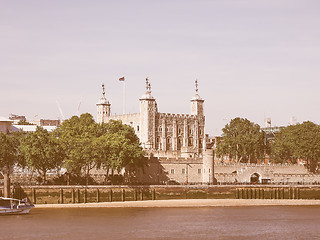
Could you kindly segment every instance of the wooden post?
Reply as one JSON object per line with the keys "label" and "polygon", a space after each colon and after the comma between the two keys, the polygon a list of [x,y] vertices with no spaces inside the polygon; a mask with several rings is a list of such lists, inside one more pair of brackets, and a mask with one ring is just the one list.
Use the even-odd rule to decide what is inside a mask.
{"label": "wooden post", "polygon": [[125,189],[122,189],[121,192],[121,201],[124,202],[125,200]]}
{"label": "wooden post", "polygon": [[75,190],[73,188],[71,193],[72,197],[72,203],[75,203]]}
{"label": "wooden post", "polygon": [[292,199],[296,199],[295,190],[293,187],[292,192]]}
{"label": "wooden post", "polygon": [[84,203],[87,203],[87,189],[85,187],[84,194]]}
{"label": "wooden post", "polygon": [[112,189],[110,189],[109,194],[109,202],[112,202],[113,200],[113,194]]}
{"label": "wooden post", "polygon": [[245,188],[244,191],[244,199],[248,199],[248,188]]}
{"label": "wooden post", "polygon": [[61,187],[60,192],[60,196],[59,203],[62,204],[64,203],[63,194],[63,190]]}
{"label": "wooden post", "polygon": [[96,191],[96,200],[98,204],[100,201],[100,193],[98,188]]}
{"label": "wooden post", "polygon": [[252,189],[250,187],[248,190],[248,199],[252,199]]}
{"label": "wooden post", "polygon": [[78,203],[82,202],[80,200],[80,189],[77,189],[77,203]]}
{"label": "wooden post", "polygon": [[284,199],[285,195],[284,197],[284,188],[281,188],[281,193],[280,191],[281,195],[280,193],[280,199]]}
{"label": "wooden post", "polygon": [[291,188],[289,186],[288,191],[288,199],[291,199]]}
{"label": "wooden post", "polygon": [[243,189],[239,189],[239,199],[243,199]]}
{"label": "wooden post", "polygon": [[36,204],[36,189],[34,188],[32,188],[32,195],[33,203]]}
{"label": "wooden post", "polygon": [[256,188],[253,188],[252,191],[252,199],[256,199]]}
{"label": "wooden post", "polygon": [[134,193],[134,201],[137,201],[138,196],[137,195],[137,190],[135,188]]}
{"label": "wooden post", "polygon": [[297,199],[300,199],[301,197],[300,192],[300,188],[297,188]]}
{"label": "wooden post", "polygon": [[140,192],[140,199],[142,202],[143,198],[143,189],[141,189]]}
{"label": "wooden post", "polygon": [[235,194],[235,198],[238,199],[239,199],[239,189],[237,187]]}
{"label": "wooden post", "polygon": [[152,189],[152,200],[156,200],[156,194],[155,189]]}

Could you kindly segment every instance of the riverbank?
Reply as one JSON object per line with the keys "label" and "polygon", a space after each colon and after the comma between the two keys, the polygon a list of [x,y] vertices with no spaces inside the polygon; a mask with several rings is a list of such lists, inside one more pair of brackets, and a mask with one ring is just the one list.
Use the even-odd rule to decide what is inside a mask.
{"label": "riverbank", "polygon": [[138,201],[116,202],[87,203],[63,204],[35,204],[36,208],[145,208],[166,208],[189,207],[216,207],[257,206],[297,206],[320,205],[320,200],[302,200],[275,199],[180,199],[176,200],[154,200]]}

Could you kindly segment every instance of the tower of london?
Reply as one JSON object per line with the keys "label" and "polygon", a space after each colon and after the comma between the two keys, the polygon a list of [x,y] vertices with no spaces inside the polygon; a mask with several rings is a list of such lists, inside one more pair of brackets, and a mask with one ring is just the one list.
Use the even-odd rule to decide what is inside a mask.
{"label": "tower of london", "polygon": [[[161,181],[159,176],[164,173],[168,173],[168,179],[175,180],[181,182],[209,182],[213,181],[213,155],[206,146],[204,106],[204,100],[199,96],[198,89],[198,80],[195,81],[195,93],[190,102],[191,114],[181,114],[159,113],[156,100],[152,95],[151,84],[148,78],[146,80],[146,91],[140,98],[140,112],[131,114],[113,115],[110,114],[111,106],[105,95],[105,90],[103,85],[102,97],[97,104],[97,123],[107,122],[110,120],[120,120],[123,124],[127,124],[134,128],[136,134],[139,138],[142,146],[149,155],[150,160],[149,169],[143,170],[152,172],[157,176],[158,180],[153,179],[153,182]],[[159,167],[153,166],[154,164],[159,165],[163,168],[159,173]],[[192,180],[192,171],[195,171],[196,177]],[[197,166],[192,169],[192,164]],[[154,173],[155,168],[157,173]]]}

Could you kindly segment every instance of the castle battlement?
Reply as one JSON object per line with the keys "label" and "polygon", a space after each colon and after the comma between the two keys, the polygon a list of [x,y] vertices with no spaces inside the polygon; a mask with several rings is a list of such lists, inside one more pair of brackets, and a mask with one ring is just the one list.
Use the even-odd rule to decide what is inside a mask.
{"label": "castle battlement", "polygon": [[199,116],[195,115],[185,114],[180,114],[164,113],[159,113],[159,117],[162,118],[172,118],[187,119],[195,119]]}

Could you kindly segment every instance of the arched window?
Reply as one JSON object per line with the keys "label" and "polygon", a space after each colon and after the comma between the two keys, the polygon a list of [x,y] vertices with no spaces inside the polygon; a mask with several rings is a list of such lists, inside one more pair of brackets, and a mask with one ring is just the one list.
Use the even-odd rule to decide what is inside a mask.
{"label": "arched window", "polygon": [[193,138],[189,138],[188,141],[188,146],[193,146]]}
{"label": "arched window", "polygon": [[168,137],[167,140],[167,145],[166,143],[167,150],[171,150],[172,149],[172,145],[171,142],[172,142],[170,137]]}
{"label": "arched window", "polygon": [[189,129],[189,135],[193,135],[193,130],[190,126]]}
{"label": "arched window", "polygon": [[182,141],[181,137],[179,137],[177,143],[177,150],[181,150],[182,145]]}

